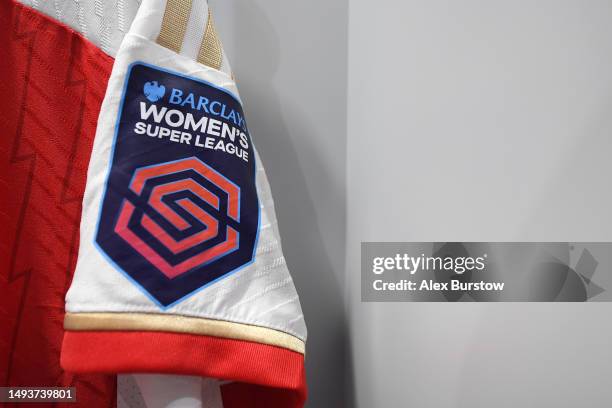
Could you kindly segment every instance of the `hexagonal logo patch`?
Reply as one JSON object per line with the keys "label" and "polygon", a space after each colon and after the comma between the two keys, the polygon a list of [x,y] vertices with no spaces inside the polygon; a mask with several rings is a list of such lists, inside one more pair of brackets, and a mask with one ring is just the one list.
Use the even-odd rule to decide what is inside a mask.
{"label": "hexagonal logo patch", "polygon": [[255,181],[255,155],[240,103],[232,94],[209,83],[141,63],[131,65],[126,79],[115,136],[111,161],[101,208],[95,243],[110,262],[163,308],[173,305],[204,287],[253,262],[258,232],[260,214]]}

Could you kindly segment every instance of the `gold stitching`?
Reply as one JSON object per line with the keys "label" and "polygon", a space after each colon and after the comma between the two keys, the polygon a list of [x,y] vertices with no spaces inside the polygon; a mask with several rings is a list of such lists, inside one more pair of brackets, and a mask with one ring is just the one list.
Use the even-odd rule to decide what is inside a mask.
{"label": "gold stitching", "polygon": [[259,326],[218,320],[174,315],[143,313],[66,313],[64,321],[64,329],[74,331],[159,331],[203,335],[256,342],[284,348],[303,354],[305,350],[305,343],[293,335],[277,330]]}
{"label": "gold stitching", "polygon": [[164,13],[160,32],[156,42],[165,47],[178,53],[181,50],[192,5],[192,0],[168,0],[166,6]]}
{"label": "gold stitching", "polygon": [[197,61],[216,70],[220,70],[222,63],[222,46],[214,25],[211,11],[209,7],[208,19],[204,37],[198,54]]}

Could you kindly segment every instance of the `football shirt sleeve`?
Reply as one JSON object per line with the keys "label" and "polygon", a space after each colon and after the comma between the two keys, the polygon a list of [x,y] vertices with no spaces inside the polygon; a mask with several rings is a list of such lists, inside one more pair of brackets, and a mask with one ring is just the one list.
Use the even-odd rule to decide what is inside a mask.
{"label": "football shirt sleeve", "polygon": [[266,407],[302,407],[306,396],[304,361],[306,329],[297,294],[283,257],[270,189],[246,121],[238,91],[205,0],[144,0],[118,51],[99,116],[83,202],[78,260],[74,279],[66,297],[65,335],[62,350],[62,366],[70,372],[157,373],[193,375],[220,380],[224,407],[249,407],[256,401]]}

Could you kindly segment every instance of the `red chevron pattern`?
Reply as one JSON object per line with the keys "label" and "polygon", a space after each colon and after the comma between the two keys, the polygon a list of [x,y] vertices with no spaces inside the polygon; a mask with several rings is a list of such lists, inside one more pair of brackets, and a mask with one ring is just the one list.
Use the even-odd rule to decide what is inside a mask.
{"label": "red chevron pattern", "polygon": [[2,226],[0,239],[0,385],[29,386],[76,386],[79,406],[95,407],[115,405],[115,378],[96,375],[68,375],[60,369],[59,358],[63,329],[64,297],[73,273],[78,245],[78,228],[87,168],[98,115],[113,60],[72,30],[41,14],[13,1],[3,0],[0,4],[0,41],[2,53],[0,60],[0,164],[0,222]]}

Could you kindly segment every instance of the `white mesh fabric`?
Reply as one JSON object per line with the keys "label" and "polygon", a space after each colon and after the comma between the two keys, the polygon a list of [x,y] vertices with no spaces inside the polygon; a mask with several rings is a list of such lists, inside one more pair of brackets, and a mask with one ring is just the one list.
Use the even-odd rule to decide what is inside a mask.
{"label": "white mesh fabric", "polygon": [[[110,56],[115,57],[122,41],[129,29],[143,0],[16,0],[32,8],[67,25],[82,35]],[[208,17],[208,8],[206,0],[192,0],[192,11],[181,54],[195,59],[201,42]],[[223,63],[220,70],[231,75],[231,70],[227,58],[223,54]]]}
{"label": "white mesh fabric", "polygon": [[137,12],[140,5],[140,0],[113,0],[109,1],[101,0],[18,0],[22,3],[67,25],[79,32],[90,41],[99,47],[106,53],[114,57]]}

